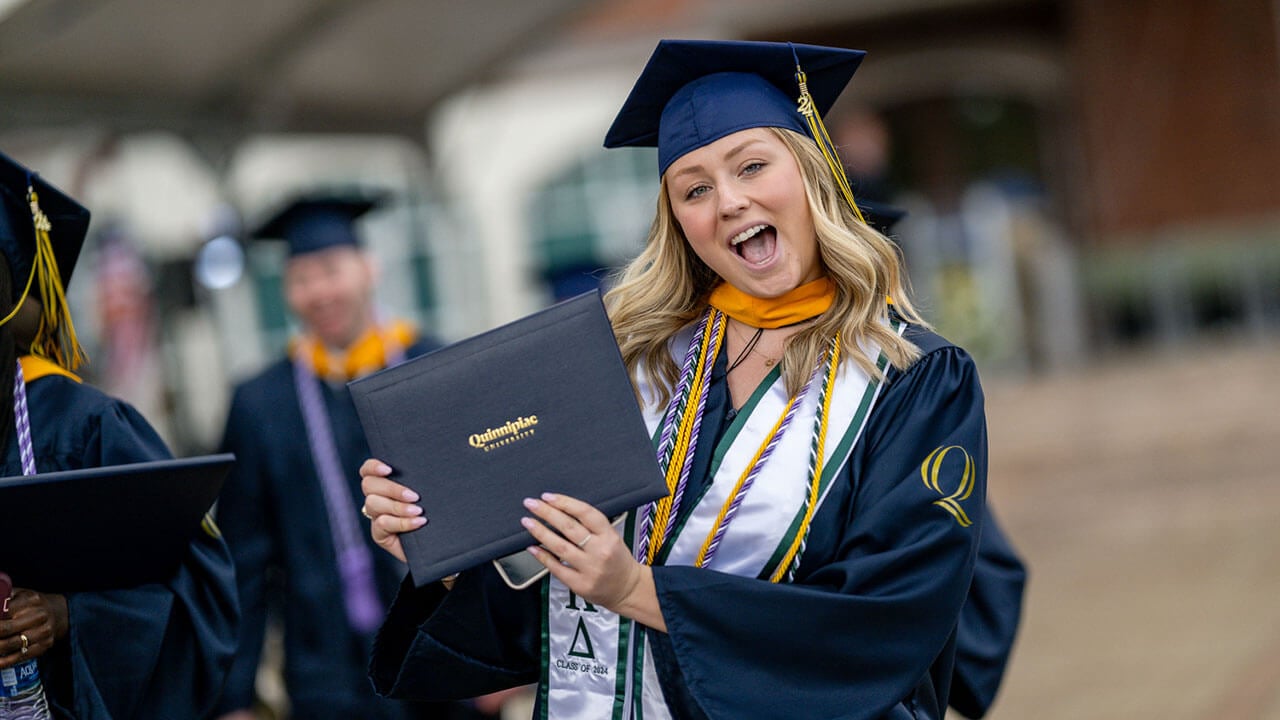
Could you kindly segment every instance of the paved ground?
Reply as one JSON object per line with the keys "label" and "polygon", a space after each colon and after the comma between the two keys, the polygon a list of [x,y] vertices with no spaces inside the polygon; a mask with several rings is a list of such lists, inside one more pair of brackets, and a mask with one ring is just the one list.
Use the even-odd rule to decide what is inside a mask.
{"label": "paved ground", "polygon": [[991,495],[996,509],[1031,566],[1032,576],[1022,634],[1000,698],[989,717],[999,720],[1037,719],[1280,720],[1280,342],[1254,343],[1211,349],[1131,356],[1079,373],[1029,381],[992,380],[987,386],[991,449]]}

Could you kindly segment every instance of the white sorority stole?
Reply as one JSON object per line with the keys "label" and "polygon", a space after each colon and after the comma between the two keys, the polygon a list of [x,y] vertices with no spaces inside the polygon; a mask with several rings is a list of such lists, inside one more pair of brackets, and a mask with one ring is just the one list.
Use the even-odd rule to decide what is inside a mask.
{"label": "white sorority stole", "polygon": [[[559,720],[670,720],[642,627],[605,609],[587,604],[552,576],[544,584],[541,718]],[[800,531],[810,488],[809,458],[822,404],[815,387],[802,399],[789,426],[751,486],[707,567],[734,575],[770,578]],[[717,447],[711,466],[712,481],[701,497],[685,497],[696,504],[684,523],[674,527],[655,564],[692,566],[735,485],[784,412],[790,399],[778,368],[774,369],[735,417]],[[824,447],[824,462],[815,515],[860,437],[881,385],[852,361],[841,363],[832,385]],[[642,397],[651,401],[642,409],[651,437],[659,433],[665,408],[654,405],[649,386],[641,382]],[[625,523],[623,537],[634,547],[636,519],[632,512]],[[684,331],[671,344],[677,355],[687,347],[693,331]],[[881,371],[887,363],[876,346],[864,343],[863,349],[878,357]]]}

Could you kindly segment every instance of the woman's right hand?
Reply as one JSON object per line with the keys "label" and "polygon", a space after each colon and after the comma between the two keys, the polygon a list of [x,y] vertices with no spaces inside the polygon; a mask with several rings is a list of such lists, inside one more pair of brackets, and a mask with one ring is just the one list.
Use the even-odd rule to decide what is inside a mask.
{"label": "woman's right hand", "polygon": [[420,498],[414,491],[389,479],[392,469],[380,461],[372,458],[365,461],[360,468],[362,491],[366,498],[362,511],[371,521],[371,534],[375,543],[400,560],[407,562],[399,537],[401,533],[421,527],[427,523],[421,507],[415,504]]}

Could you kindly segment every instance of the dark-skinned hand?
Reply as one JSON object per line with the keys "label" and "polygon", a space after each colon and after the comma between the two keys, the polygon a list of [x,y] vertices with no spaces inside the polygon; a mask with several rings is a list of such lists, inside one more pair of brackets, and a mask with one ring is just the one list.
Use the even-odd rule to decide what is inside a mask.
{"label": "dark-skinned hand", "polygon": [[[9,617],[0,620],[0,669],[10,668],[23,661],[38,658],[67,636],[69,619],[66,598],[59,594],[47,594],[17,587],[9,601]],[[25,633],[27,640],[27,653],[22,653],[22,637]]]}

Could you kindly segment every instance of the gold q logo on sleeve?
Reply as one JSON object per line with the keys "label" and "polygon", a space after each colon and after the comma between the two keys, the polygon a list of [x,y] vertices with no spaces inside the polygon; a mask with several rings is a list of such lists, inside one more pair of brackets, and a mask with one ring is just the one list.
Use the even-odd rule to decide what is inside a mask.
{"label": "gold q logo on sleeve", "polygon": [[[921,476],[925,485],[944,497],[932,503],[942,508],[952,515],[961,527],[969,527],[973,523],[961,505],[972,493],[975,483],[975,474],[974,462],[963,447],[955,445],[936,448],[927,456],[921,466]],[[953,449],[963,456],[963,469],[953,492],[943,488],[943,483],[950,485],[949,478],[954,474],[951,472],[943,473],[943,461]],[[948,471],[959,463],[953,462],[948,468]]]}

